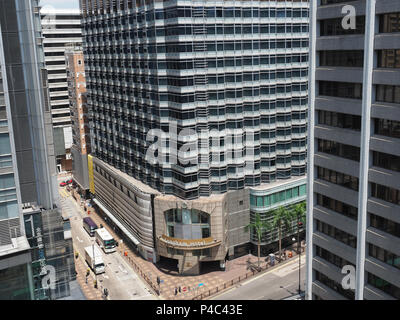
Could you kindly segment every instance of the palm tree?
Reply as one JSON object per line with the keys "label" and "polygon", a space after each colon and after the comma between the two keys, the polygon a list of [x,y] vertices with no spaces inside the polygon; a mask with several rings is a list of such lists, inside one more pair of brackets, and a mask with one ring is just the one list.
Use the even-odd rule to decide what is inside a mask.
{"label": "palm tree", "polygon": [[273,211],[273,226],[278,229],[279,237],[279,260],[281,259],[282,255],[282,230],[284,226],[288,231],[291,222],[293,218],[293,213],[289,210],[282,206],[279,207]]}
{"label": "palm tree", "polygon": [[[299,235],[300,223],[304,226],[306,221],[306,203],[305,201],[292,205],[291,207],[293,214],[297,219],[298,224],[297,225],[297,231]],[[301,253],[300,248],[298,248],[298,252]]]}
{"label": "palm tree", "polygon": [[301,203],[293,204],[291,208],[294,215],[294,216],[298,218],[299,222],[302,222],[304,226],[305,225],[306,219],[306,202],[299,202]]}
{"label": "palm tree", "polygon": [[245,229],[246,232],[250,229],[255,232],[256,235],[258,240],[258,267],[260,267],[260,250],[262,234],[267,231],[271,230],[272,226],[269,222],[265,220],[261,220],[261,217],[259,213],[256,213],[255,217],[255,221],[246,226]]}

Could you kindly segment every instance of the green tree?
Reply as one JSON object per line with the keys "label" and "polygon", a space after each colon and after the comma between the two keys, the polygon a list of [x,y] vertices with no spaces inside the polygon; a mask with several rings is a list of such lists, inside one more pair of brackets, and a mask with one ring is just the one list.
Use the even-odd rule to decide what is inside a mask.
{"label": "green tree", "polygon": [[273,211],[273,227],[277,229],[278,229],[279,241],[279,260],[281,259],[282,255],[282,234],[283,228],[284,226],[287,231],[290,227],[290,224],[293,218],[293,214],[291,210],[287,210],[283,205],[279,207]]}
{"label": "green tree", "polygon": [[[299,203],[298,203],[291,206],[292,211],[294,216],[295,217],[297,218],[297,222],[299,223],[301,222],[303,226],[305,226],[306,220],[306,202],[304,201]],[[298,233],[299,231],[300,225],[298,223],[297,228]],[[298,247],[298,252],[300,252],[299,249]]]}
{"label": "green tree", "polygon": [[272,229],[272,225],[267,221],[265,220],[261,220],[261,217],[259,213],[256,213],[255,218],[255,222],[251,223],[245,227],[246,233],[250,228],[256,234],[258,242],[258,267],[260,267],[260,250],[262,235],[263,233],[268,231]]}
{"label": "green tree", "polygon": [[303,223],[304,226],[306,222],[306,202],[304,201],[293,205],[292,205],[291,209],[295,217],[298,218],[298,221]]}

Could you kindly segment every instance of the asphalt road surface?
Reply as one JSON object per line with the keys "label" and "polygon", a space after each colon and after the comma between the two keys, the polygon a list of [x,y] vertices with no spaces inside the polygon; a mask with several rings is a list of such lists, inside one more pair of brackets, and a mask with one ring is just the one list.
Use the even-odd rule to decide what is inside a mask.
{"label": "asphalt road surface", "polygon": [[[298,292],[298,279],[299,275],[298,270],[299,266],[298,259],[296,259],[287,264],[265,273],[239,285],[220,295],[213,298],[212,300],[281,300],[297,294]],[[301,290],[304,290],[305,278],[305,258],[304,254],[301,258]]]}
{"label": "asphalt road surface", "polygon": [[[102,249],[99,250],[103,253],[103,258],[105,265],[105,273],[97,275],[97,281],[100,289],[107,288],[109,292],[109,300],[150,300],[157,299],[130,266],[118,252],[110,253],[106,254]],[[82,220],[85,215],[81,211],[75,201],[72,197],[61,197],[61,206],[63,210],[70,218],[73,241],[75,250],[79,251],[79,259],[82,259],[86,266],[84,248],[93,245],[98,246],[95,242],[93,237],[91,237],[82,226]],[[94,281],[95,276],[92,271],[88,281]],[[62,190],[61,195],[66,194]]]}

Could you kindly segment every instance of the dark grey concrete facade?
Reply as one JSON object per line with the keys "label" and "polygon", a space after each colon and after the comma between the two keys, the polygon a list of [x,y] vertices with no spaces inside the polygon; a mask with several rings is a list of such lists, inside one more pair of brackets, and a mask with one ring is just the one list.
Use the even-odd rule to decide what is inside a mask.
{"label": "dark grey concrete facade", "polygon": [[[382,55],[392,53],[394,49],[400,52],[400,31],[393,26],[400,21],[400,1],[394,0],[340,1],[318,0],[311,7],[311,24],[314,29],[310,36],[311,47],[310,118],[316,119],[309,126],[311,141],[309,159],[309,169],[308,224],[307,299],[400,299],[400,233],[392,228],[399,223],[400,204],[398,200],[400,171],[400,135],[396,134],[400,121],[400,100],[393,94],[392,100],[386,92],[383,97],[380,90],[391,90],[400,95],[400,61],[387,62],[381,59]],[[345,5],[353,6],[358,20],[356,30],[344,31],[340,24],[345,14],[341,12]],[[347,290],[342,287],[342,268],[346,265],[353,265],[355,269],[355,288]],[[341,60],[323,60],[322,56],[332,53],[337,56],[342,55],[348,57]],[[356,93],[357,85],[362,85],[362,94]],[[357,182],[352,185],[345,183],[346,178]],[[352,121],[351,125],[346,125],[343,119]],[[379,161],[377,151],[384,160]],[[343,121],[333,121],[334,116]],[[395,130],[384,129],[388,125]],[[338,19],[336,28],[333,19]]]}

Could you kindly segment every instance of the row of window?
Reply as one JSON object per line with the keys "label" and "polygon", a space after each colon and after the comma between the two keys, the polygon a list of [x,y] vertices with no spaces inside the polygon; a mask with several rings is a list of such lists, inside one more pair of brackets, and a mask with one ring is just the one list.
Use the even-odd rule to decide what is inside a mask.
{"label": "row of window", "polygon": [[[146,45],[140,45],[137,53],[143,54],[146,50],[149,54],[172,53],[181,53],[204,52],[229,51],[238,50],[282,49],[299,48],[308,48],[308,40],[297,40],[292,39],[288,40],[270,40],[262,41],[258,40],[250,41],[244,41],[238,40],[234,42],[208,41],[202,48],[196,48],[203,43],[179,42],[174,42],[162,44],[155,44],[151,43]],[[100,54],[98,51],[88,51],[87,54]],[[89,36],[87,42],[91,41]]]}
{"label": "row of window", "polygon": [[341,295],[351,300],[355,300],[355,295],[354,291],[350,290],[347,290],[343,288],[342,284],[339,283],[331,279],[325,275],[315,270],[315,279]]}
{"label": "row of window", "polygon": [[[264,56],[266,55],[258,56],[258,55],[234,57],[234,59],[230,60],[226,58],[219,58],[217,57],[204,59],[208,68],[212,68],[223,67],[227,64],[232,64],[232,60],[234,66],[251,65],[266,65],[288,63],[299,63],[308,61],[308,54],[286,54],[284,55],[272,55]],[[158,69],[181,70],[192,69],[196,66],[196,62],[192,59],[183,59],[179,60],[169,59],[164,60],[164,59],[148,59],[139,61],[133,60],[130,67],[135,68],[141,68]],[[106,65],[106,58],[105,61],[101,60],[99,66]],[[110,62],[114,59],[109,58]],[[224,62],[229,60],[231,62]]]}
{"label": "row of window", "polygon": [[[319,95],[329,96],[342,98],[357,99],[362,99],[362,84],[358,83],[333,82],[331,81],[319,81]],[[400,86],[386,85],[376,85],[376,101],[379,102],[393,103],[400,104]]]}
{"label": "row of window", "polygon": [[400,299],[400,288],[399,288],[388,282],[387,281],[380,278],[379,277],[368,272],[368,276],[367,280],[368,284],[369,284],[380,290],[381,290],[386,293],[397,299]]}
{"label": "row of window", "polygon": [[400,157],[398,156],[393,155],[374,151],[373,154],[373,165],[379,167],[390,170],[398,172],[400,172]]}
{"label": "row of window", "polygon": [[396,237],[400,237],[400,224],[374,214],[370,213],[370,226],[390,234]]}
{"label": "row of window", "polygon": [[318,120],[319,124],[321,124],[340,128],[349,129],[360,131],[361,129],[361,117],[356,115],[347,114],[327,111],[319,110],[318,113]]}
{"label": "row of window", "polygon": [[331,51],[320,51],[319,56],[320,60],[319,61],[321,66],[344,67],[363,67],[364,56],[364,52],[361,50],[333,50]]}
{"label": "row of window", "polygon": [[376,101],[379,102],[383,102],[400,104],[400,86],[386,85],[376,85]]}
{"label": "row of window", "polygon": [[400,68],[400,49],[387,49],[385,50],[379,50],[378,53],[378,67],[381,68]]}
{"label": "row of window", "polygon": [[[364,60],[364,52],[361,50],[334,50],[330,51],[319,51],[319,58],[320,66],[345,67],[357,67],[362,68]],[[378,50],[378,65],[377,63],[378,68],[400,68],[400,50],[392,49],[388,49],[384,50]]]}
{"label": "row of window", "polygon": [[341,269],[345,266],[347,265],[351,265],[354,266],[353,264],[346,260],[321,247],[317,246],[316,247],[316,252],[315,250],[316,256],[323,258],[325,260]]}
{"label": "row of window", "polygon": [[396,268],[400,269],[400,256],[398,256],[384,249],[370,243],[369,244],[369,255],[379,260]]}
{"label": "row of window", "polygon": [[395,138],[400,138],[400,121],[383,119],[375,119],[375,134],[377,134]]}
{"label": "row of window", "polygon": [[[229,24],[216,24],[213,23],[199,26],[191,24],[185,25],[178,25],[156,26],[148,27],[146,33],[146,38],[159,37],[173,36],[196,35],[196,31],[200,26],[201,33],[205,35],[235,35],[258,34],[276,34],[308,32],[308,26],[300,24],[243,24],[239,25]],[[126,31],[121,34],[124,40],[125,38],[132,34],[132,30],[130,33]],[[139,30],[137,34],[137,38],[142,38],[143,30]],[[136,36],[136,32],[134,30],[132,35]],[[117,37],[114,33],[113,35]]]}
{"label": "row of window", "polygon": [[[320,36],[333,36],[342,35],[361,34],[365,34],[365,16],[356,16],[356,28],[346,28],[348,29],[343,28],[343,18],[335,18],[331,19],[321,20],[320,25]],[[400,32],[400,12],[395,13],[391,13],[383,14],[379,15],[379,33],[391,33]]]}
{"label": "row of window", "polygon": [[356,29],[349,28],[347,29],[343,28],[343,17],[330,19],[321,20],[320,25],[320,36],[332,36],[345,35],[360,34],[364,34],[365,30],[365,16],[356,16]]}
{"label": "row of window", "polygon": [[357,244],[357,237],[350,234],[334,227],[319,220],[316,220],[316,229],[317,231],[325,234],[353,248],[356,248]]}
{"label": "row of window", "polygon": [[371,183],[371,196],[397,205],[400,205],[400,191],[396,189],[374,183]]}
{"label": "row of window", "polygon": [[321,152],[329,154],[347,159],[359,162],[360,160],[360,148],[354,146],[343,144],[333,141],[318,139],[318,152]]}
{"label": "row of window", "polygon": [[[292,86],[298,86],[300,82],[305,84],[307,73],[306,70],[287,69],[287,70],[268,72],[270,71],[261,70],[250,72],[244,72],[220,74],[211,74],[201,78],[202,84],[205,86],[215,84],[231,83],[233,88],[235,84],[242,82],[251,82],[253,86],[256,84],[252,83],[256,81],[282,79],[282,82],[291,78],[298,78],[302,77],[304,79],[296,79],[298,83],[293,83]],[[164,86],[168,85],[177,86],[192,86],[197,78],[195,75],[184,78],[180,77],[173,78],[172,76],[150,76],[144,79],[134,76],[126,78],[126,82],[133,82],[139,84],[145,84],[153,86]],[[120,93],[122,83],[112,83],[109,81],[125,81],[125,78],[119,78],[113,75],[109,75],[108,81],[109,90],[115,94]],[[101,88],[100,84],[91,85],[91,83],[98,79],[103,79],[99,76],[89,74],[87,87],[95,89]],[[284,86],[284,84],[280,84],[278,80],[278,83],[270,86]],[[131,88],[131,94],[133,89],[135,94],[138,90],[135,88]],[[129,92],[122,89],[122,94],[126,94]],[[287,87],[290,84],[286,84]]]}
{"label": "row of window", "polygon": [[[210,6],[212,7],[185,7],[175,6],[170,8],[150,10],[139,10],[135,13],[131,14],[125,18],[108,20],[108,25],[110,26],[123,24],[124,25],[128,22],[131,24],[138,23],[151,22],[155,20],[164,20],[169,19],[198,17],[200,12],[200,17],[211,18],[287,18],[308,17],[308,10],[299,8],[258,8],[260,7],[246,8],[231,7],[227,8]],[[88,23],[88,25],[95,25],[94,21],[93,23]]]}
{"label": "row of window", "polygon": [[379,31],[382,33],[389,33],[400,32],[400,12],[396,12],[398,13],[389,13],[380,15]]}
{"label": "row of window", "polygon": [[337,82],[329,81],[319,81],[319,95],[329,96],[342,98],[357,99],[362,99],[362,84],[358,83]]}
{"label": "row of window", "polygon": [[250,202],[251,206],[256,207],[266,207],[274,205],[278,203],[301,197],[306,195],[306,185],[302,185],[286,190],[285,190],[271,194],[272,195],[260,196],[250,195]]}
{"label": "row of window", "polygon": [[357,208],[339,201],[320,194],[317,194],[317,205],[321,206],[336,212],[352,219],[357,220],[358,216],[358,212]]}
{"label": "row of window", "polygon": [[359,185],[359,179],[356,177],[332,170],[325,168],[317,166],[317,178],[326,181],[357,191],[358,191]]}

